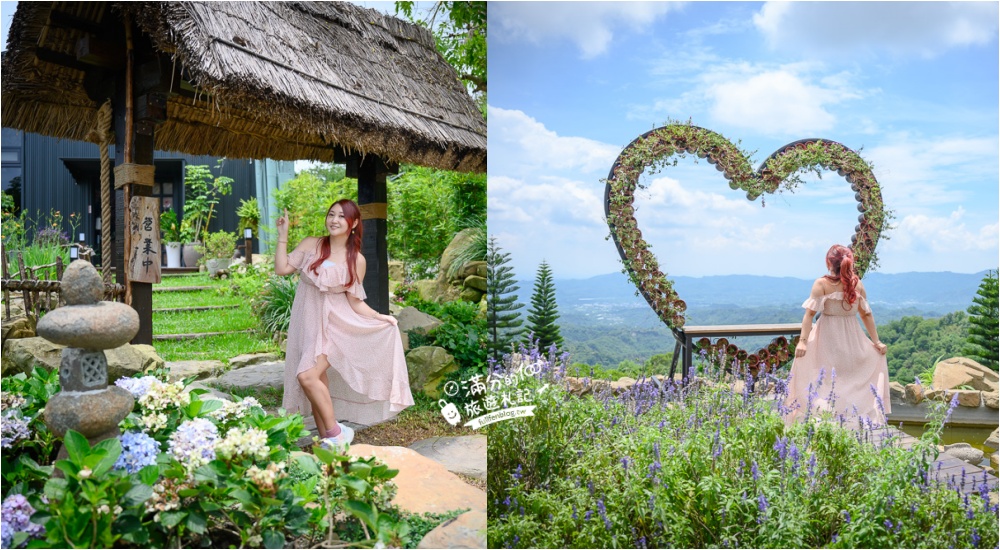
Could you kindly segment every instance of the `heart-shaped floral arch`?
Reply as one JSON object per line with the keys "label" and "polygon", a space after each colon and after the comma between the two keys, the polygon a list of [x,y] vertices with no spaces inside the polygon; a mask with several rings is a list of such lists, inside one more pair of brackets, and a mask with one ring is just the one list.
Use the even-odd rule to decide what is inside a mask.
{"label": "heart-shaped floral arch", "polygon": [[[661,320],[675,332],[684,326],[686,305],[679,297],[645,241],[634,217],[634,195],[642,173],[656,173],[666,166],[676,164],[674,157],[694,154],[714,165],[729,182],[731,189],[743,189],[751,201],[766,193],[773,193],[782,188],[790,190],[802,182],[800,174],[809,170],[819,175],[822,169],[832,170],[846,178],[855,194],[860,214],[852,241],[856,271],[862,278],[869,268],[877,266],[876,245],[891,215],[884,207],[878,182],[872,172],[872,167],[854,151],[834,141],[822,139],[807,139],[794,142],[779,149],[753,171],[747,154],[718,133],[686,123],[670,123],[639,136],[622,151],[609,172],[605,192],[605,215],[613,238],[624,265],[624,271]],[[753,365],[759,362],[773,364],[787,360],[790,343],[784,338],[779,338],[752,355],[721,339],[711,346],[712,351],[720,351]],[[703,347],[711,345],[707,340],[698,343]]]}

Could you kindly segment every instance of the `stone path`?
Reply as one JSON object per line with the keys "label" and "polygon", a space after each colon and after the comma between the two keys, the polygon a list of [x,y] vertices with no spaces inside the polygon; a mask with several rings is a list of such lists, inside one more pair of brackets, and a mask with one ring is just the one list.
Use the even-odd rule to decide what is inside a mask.
{"label": "stone path", "polygon": [[473,435],[469,436],[433,437],[413,443],[409,448],[424,456],[440,463],[453,473],[460,474],[479,479],[485,479],[487,471],[486,444],[487,440],[485,435]]}

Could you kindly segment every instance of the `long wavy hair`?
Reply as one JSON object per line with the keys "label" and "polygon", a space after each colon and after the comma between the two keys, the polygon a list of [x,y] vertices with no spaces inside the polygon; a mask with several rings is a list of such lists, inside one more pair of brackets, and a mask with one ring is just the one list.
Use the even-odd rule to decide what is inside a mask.
{"label": "long wavy hair", "polygon": [[854,255],[850,248],[840,245],[834,245],[827,251],[826,260],[832,273],[824,277],[833,282],[843,282],[843,291],[845,299],[848,304],[853,304],[857,299],[857,295],[856,288],[859,281],[859,277],[854,270]]}
{"label": "long wavy hair", "polygon": [[[334,206],[340,205],[343,211],[348,226],[354,226],[347,238],[346,256],[349,276],[346,287],[350,288],[359,279],[356,268],[357,258],[360,252],[362,241],[362,229],[360,209],[354,201],[349,199],[342,199],[332,203],[327,212],[327,216]],[[330,256],[331,251],[330,240],[327,236],[321,239],[319,256],[308,268],[318,275],[318,267]]]}

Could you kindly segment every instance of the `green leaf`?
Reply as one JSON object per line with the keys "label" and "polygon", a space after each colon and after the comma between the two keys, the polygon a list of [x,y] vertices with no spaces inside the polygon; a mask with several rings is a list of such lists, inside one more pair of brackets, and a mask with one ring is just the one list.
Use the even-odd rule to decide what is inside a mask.
{"label": "green leaf", "polygon": [[153,490],[151,486],[144,484],[133,485],[122,498],[121,505],[124,507],[138,506],[148,500],[153,494]]}
{"label": "green leaf", "polygon": [[63,474],[69,475],[76,476],[80,469],[72,460],[59,460],[53,465],[58,469],[65,473]]}
{"label": "green leaf", "polygon": [[168,528],[172,528],[176,526],[184,519],[188,512],[181,510],[173,510],[171,511],[164,511],[160,513],[160,523]]}
{"label": "green leaf", "polygon": [[313,446],[313,452],[318,459],[325,464],[328,465],[332,464],[333,462],[337,460],[337,455],[331,451],[319,445]]}
{"label": "green leaf", "polygon": [[310,476],[316,476],[321,473],[316,460],[312,455],[297,455],[295,460],[302,471]]}
{"label": "green leaf", "polygon": [[193,510],[188,514],[186,525],[188,529],[195,533],[201,534],[206,532],[207,528],[207,517],[201,512],[197,510]]}
{"label": "green leaf", "polygon": [[64,437],[64,444],[68,453],[69,459],[80,465],[91,449],[89,443],[83,435],[73,430],[69,430]]}
{"label": "green leaf", "polygon": [[133,514],[121,514],[114,520],[113,527],[114,531],[119,534],[124,535],[137,532],[143,528],[141,520]]}
{"label": "green leaf", "polygon": [[378,511],[370,504],[365,502],[354,500],[348,500],[344,502],[344,506],[350,513],[364,522],[373,529],[377,527]]}
{"label": "green leaf", "polygon": [[141,482],[147,485],[153,485],[159,477],[159,465],[150,465],[141,469],[139,473],[139,478]]}
{"label": "green leaf", "polygon": [[351,475],[352,475],[363,480],[367,479],[372,471],[372,467],[370,465],[363,462],[352,462],[349,471]]}
{"label": "green leaf", "polygon": [[371,486],[368,482],[348,474],[337,478],[337,483],[342,486],[347,487],[361,494],[364,494],[370,490]]}
{"label": "green leaf", "polygon": [[231,491],[230,494],[233,498],[235,498],[239,501],[245,506],[251,506],[255,503],[253,497],[246,489],[238,488]]}
{"label": "green leaf", "polygon": [[265,548],[272,548],[279,549],[285,547],[285,536],[279,531],[271,529],[265,531],[263,534],[263,540]]}

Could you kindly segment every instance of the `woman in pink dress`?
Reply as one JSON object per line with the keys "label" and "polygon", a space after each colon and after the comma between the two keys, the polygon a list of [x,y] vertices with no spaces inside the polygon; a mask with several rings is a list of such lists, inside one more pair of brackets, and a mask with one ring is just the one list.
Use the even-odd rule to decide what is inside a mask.
{"label": "woman in pink dress", "polygon": [[351,443],[354,430],[335,419],[370,425],[386,420],[413,403],[402,344],[395,318],[375,311],[363,301],[366,296],[362,284],[367,262],[361,253],[362,231],[359,207],[348,198],[331,204],[326,216],[327,237],[305,237],[291,253],[287,253],[288,229],[289,223],[287,211],[277,221],[278,242],[275,257],[275,273],[279,275],[301,274],[292,308],[287,340],[283,408],[290,413],[313,414],[319,434],[327,445]]}
{"label": "woman in pink dress", "polygon": [[[890,412],[889,385],[886,355],[887,346],[879,341],[875,324],[864,287],[854,270],[854,256],[849,248],[836,244],[827,252],[826,263],[830,273],[814,281],[810,296],[802,305],[806,310],[802,323],[801,336],[796,348],[784,410],[786,425],[810,415],[815,416],[818,410],[829,410],[846,418],[856,416],[880,424],[885,423],[884,413]],[[856,319],[858,313],[871,339],[862,331]],[[820,311],[822,317],[813,325],[813,318]]]}

